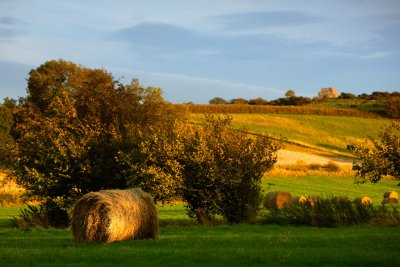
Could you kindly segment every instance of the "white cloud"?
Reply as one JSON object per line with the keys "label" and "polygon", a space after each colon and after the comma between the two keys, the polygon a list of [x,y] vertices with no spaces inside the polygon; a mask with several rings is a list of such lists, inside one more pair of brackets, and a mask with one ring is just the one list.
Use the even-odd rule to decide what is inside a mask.
{"label": "white cloud", "polygon": [[114,75],[123,75],[125,79],[125,82],[129,82],[128,79],[132,77],[138,78],[141,83],[145,86],[155,86],[163,89],[166,99],[175,103],[189,102],[202,103],[208,103],[209,100],[215,97],[221,97],[229,100],[230,99],[242,97],[243,98],[250,99],[260,97],[271,100],[284,96],[284,91],[266,86],[262,86],[232,82],[220,80],[176,74],[147,72],[141,71],[136,71],[128,69],[110,68],[110,71],[114,73]]}
{"label": "white cloud", "polygon": [[383,51],[377,51],[379,52],[375,52],[361,56],[362,59],[378,59],[385,58],[391,55],[391,53]]}

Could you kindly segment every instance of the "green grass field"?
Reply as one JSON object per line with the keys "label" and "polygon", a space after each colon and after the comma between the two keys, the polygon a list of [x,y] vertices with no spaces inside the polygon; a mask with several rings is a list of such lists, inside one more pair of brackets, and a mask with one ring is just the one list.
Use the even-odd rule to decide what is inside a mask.
{"label": "green grass field", "polygon": [[[250,132],[269,134],[276,137],[285,137],[287,141],[304,145],[321,151],[339,154],[352,155],[346,150],[347,144],[361,142],[368,136],[377,137],[381,127],[390,123],[390,120],[353,117],[324,116],[312,115],[276,114],[230,114],[233,118],[233,125],[236,127],[246,127]],[[201,123],[204,118],[203,114],[194,114],[189,118],[196,123]]]}
{"label": "green grass field", "polygon": [[[110,244],[73,244],[69,229],[41,229],[37,228],[19,229],[0,226],[0,266],[148,266],[311,266],[347,266],[351,265],[366,266],[395,266],[400,264],[400,259],[398,255],[400,228],[378,227],[366,226],[330,228],[319,228],[284,226],[257,224],[206,226],[176,226],[165,225],[165,221],[181,220],[185,217],[182,205],[160,207],[160,217],[162,226],[160,230],[160,236],[158,240],[129,241]],[[13,209],[7,208],[0,208],[0,214],[4,219],[4,213],[9,214]]]}
{"label": "green grass field", "polygon": [[400,191],[399,180],[382,180],[375,184],[368,181],[363,184],[355,184],[355,177],[345,177],[333,174],[329,175],[316,174],[314,175],[305,174],[298,176],[289,176],[284,178],[275,176],[270,177],[267,175],[263,180],[262,187],[265,192],[272,191],[289,191],[293,196],[306,195],[304,196],[313,195],[318,195],[326,197],[335,196],[346,196],[351,200],[363,196],[369,196],[374,203],[379,205],[382,201],[384,192],[389,191]]}
{"label": "green grass field", "polygon": [[[128,241],[110,244],[75,244],[68,229],[12,228],[9,218],[18,214],[19,207],[0,207],[0,266],[205,266],[398,266],[400,262],[398,255],[400,232],[400,227],[355,226],[351,227],[322,228],[268,225],[260,221],[254,224],[201,226],[187,217],[183,203],[159,208],[160,226],[160,236],[158,240]],[[294,177],[264,177],[262,185],[264,190],[286,190],[294,194],[338,194],[351,196],[366,192],[378,203],[384,191],[396,188],[396,180],[383,180],[376,184],[354,185],[352,178],[317,175],[303,175]]]}

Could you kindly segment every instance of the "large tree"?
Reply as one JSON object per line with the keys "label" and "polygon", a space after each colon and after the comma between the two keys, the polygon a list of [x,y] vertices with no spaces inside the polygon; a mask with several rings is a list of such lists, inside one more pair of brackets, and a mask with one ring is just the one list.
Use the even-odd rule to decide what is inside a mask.
{"label": "large tree", "polygon": [[59,60],[47,62],[31,72],[28,81],[28,94],[25,105],[16,108],[14,113],[15,125],[12,131],[15,142],[9,150],[8,155],[14,171],[13,178],[27,190],[27,194],[41,198],[45,202],[54,202],[65,211],[81,194],[108,188],[123,188],[129,186],[124,172],[126,167],[117,159],[120,152],[137,150],[138,138],[155,129],[167,129],[178,117],[172,105],[163,100],[160,88],[143,88],[136,79],[130,84],[125,86],[114,80],[111,74],[104,70],[87,68],[70,62]]}

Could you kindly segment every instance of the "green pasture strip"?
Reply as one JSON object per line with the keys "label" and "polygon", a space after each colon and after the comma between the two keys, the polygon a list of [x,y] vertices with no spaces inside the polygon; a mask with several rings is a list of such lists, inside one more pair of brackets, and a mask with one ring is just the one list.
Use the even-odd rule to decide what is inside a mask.
{"label": "green pasture strip", "polygon": [[375,205],[380,205],[383,199],[384,192],[389,191],[396,191],[400,194],[399,180],[386,180],[384,179],[375,184],[368,181],[363,184],[355,184],[354,181],[355,181],[354,177],[344,177],[332,175],[310,175],[304,174],[306,175],[281,178],[282,177],[271,177],[265,176],[262,181],[262,187],[266,194],[268,191],[285,191],[290,192],[293,196],[306,195],[304,196],[313,195],[321,195],[325,197],[338,196],[347,196],[351,201],[357,197],[369,196]]}
{"label": "green pasture strip", "polygon": [[[318,148],[324,151],[329,151],[349,154],[346,148],[348,144],[353,143],[362,142],[368,136],[376,138],[381,128],[391,122],[387,119],[375,119],[348,117],[326,116],[284,114],[230,114],[233,118],[233,125],[236,127],[244,127],[251,132],[258,133],[269,134],[277,138],[282,137],[286,138],[289,142],[304,144],[314,148]],[[204,120],[204,114],[191,114],[191,120],[196,123],[202,123]]]}
{"label": "green pasture strip", "polygon": [[326,99],[326,100],[319,102],[315,102],[306,106],[306,107],[319,108],[346,108],[357,109],[362,111],[377,112],[383,113],[385,110],[385,108],[387,101],[386,99],[378,100],[353,99]]}
{"label": "green pasture strip", "polygon": [[400,228],[362,226],[342,228],[322,228],[244,224],[229,226],[225,225],[217,226],[161,227],[159,240],[141,240],[120,242],[111,244],[73,244],[69,229],[47,229],[29,228],[25,230],[21,229],[0,229],[0,263],[2,267],[9,266],[165,266],[320,266],[398,266],[400,262],[398,255]]}

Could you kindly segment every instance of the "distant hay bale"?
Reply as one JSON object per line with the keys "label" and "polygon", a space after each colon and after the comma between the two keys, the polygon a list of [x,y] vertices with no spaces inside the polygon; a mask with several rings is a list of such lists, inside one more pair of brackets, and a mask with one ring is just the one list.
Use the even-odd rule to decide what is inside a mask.
{"label": "distant hay bale", "polygon": [[384,193],[384,198],[395,199],[399,200],[398,199],[398,193],[394,191],[389,191]]}
{"label": "distant hay bale", "polygon": [[288,206],[292,204],[292,197],[290,193],[289,192],[281,191],[275,191],[267,193],[264,199],[264,207],[268,209],[280,209],[284,207],[284,206]]}
{"label": "distant hay bale", "polygon": [[357,204],[370,205],[372,204],[372,200],[369,197],[365,196],[363,197],[359,197],[355,199],[355,203]]}
{"label": "distant hay bale", "polygon": [[75,242],[81,242],[86,241],[112,243],[111,242],[134,239],[138,239],[157,238],[159,230],[157,210],[150,195],[138,188],[126,190],[105,190],[89,193],[80,198],[73,208],[71,220],[71,229]]}
{"label": "distant hay bale", "polygon": [[398,199],[394,198],[384,198],[382,202],[383,205],[388,204],[398,204]]}
{"label": "distant hay bale", "polygon": [[306,202],[307,200],[307,198],[303,195],[299,195],[301,196],[297,196],[293,197],[293,203],[298,204],[302,204]]}
{"label": "distant hay bale", "polygon": [[316,202],[320,201],[321,199],[321,197],[319,196],[313,195],[309,195],[307,198],[308,202],[312,205],[310,206],[314,206]]}
{"label": "distant hay bale", "polygon": [[348,201],[348,197],[346,196],[336,196],[335,199],[336,203],[346,202]]}

